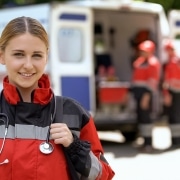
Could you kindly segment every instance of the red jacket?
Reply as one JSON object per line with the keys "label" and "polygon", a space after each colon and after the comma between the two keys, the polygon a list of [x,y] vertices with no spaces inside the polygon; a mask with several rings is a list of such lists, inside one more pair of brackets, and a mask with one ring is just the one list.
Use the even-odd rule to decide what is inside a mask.
{"label": "red jacket", "polygon": [[136,87],[144,87],[150,89],[148,90],[152,90],[157,89],[160,78],[160,72],[161,68],[159,60],[156,57],[152,56],[147,59],[146,59],[143,57],[141,57],[137,58],[133,64],[134,72],[133,70],[132,81],[132,85]]}
{"label": "red jacket", "polygon": [[163,86],[164,92],[171,90],[172,91],[176,92],[180,92],[180,62],[179,58],[175,55],[171,57],[170,58],[168,62],[165,66],[164,71],[164,75]]}
{"label": "red jacket", "polygon": [[[39,87],[32,94],[32,103],[28,103],[22,102],[21,98],[14,86],[8,83],[8,79],[6,77],[3,84],[4,86],[4,90],[1,99],[0,112],[6,113],[9,117],[8,132],[3,150],[0,156],[0,180],[55,180],[59,179],[64,180],[70,180],[69,166],[68,165],[63,151],[62,146],[54,144],[53,140],[50,140],[54,147],[54,152],[48,155],[42,154],[39,150],[40,143],[46,141],[47,133],[51,111],[52,92],[49,81],[46,75],[43,75],[39,82]],[[102,159],[103,153],[103,149],[99,140],[93,120],[86,110],[72,100],[64,97],[63,102],[63,122],[70,126],[70,129],[74,129],[74,133],[83,141],[89,141],[91,145],[91,149],[89,157],[90,158],[92,167],[90,171],[88,179],[110,180],[114,175],[113,171],[106,161]],[[0,121],[0,147],[3,142],[4,130],[4,126]],[[6,159],[10,161],[7,163],[1,163]]]}

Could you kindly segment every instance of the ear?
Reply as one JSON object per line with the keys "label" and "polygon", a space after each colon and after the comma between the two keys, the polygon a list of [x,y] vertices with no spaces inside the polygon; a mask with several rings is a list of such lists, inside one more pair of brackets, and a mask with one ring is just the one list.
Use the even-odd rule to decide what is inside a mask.
{"label": "ear", "polygon": [[5,65],[5,64],[4,51],[0,50],[0,64]]}

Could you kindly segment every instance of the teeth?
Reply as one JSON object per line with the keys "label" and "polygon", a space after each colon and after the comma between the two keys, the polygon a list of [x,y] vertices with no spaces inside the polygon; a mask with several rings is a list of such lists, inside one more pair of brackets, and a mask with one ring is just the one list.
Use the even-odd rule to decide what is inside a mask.
{"label": "teeth", "polygon": [[33,74],[21,73],[21,75],[28,77],[32,76]]}

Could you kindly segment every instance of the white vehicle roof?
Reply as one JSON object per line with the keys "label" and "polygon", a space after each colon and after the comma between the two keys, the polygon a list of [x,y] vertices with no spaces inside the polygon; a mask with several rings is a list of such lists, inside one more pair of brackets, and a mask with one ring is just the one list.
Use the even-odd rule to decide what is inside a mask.
{"label": "white vehicle roof", "polygon": [[161,32],[163,36],[169,36],[170,32],[169,24],[163,8],[160,4],[153,3],[147,2],[136,1],[126,0],[84,0],[79,0],[75,1],[68,1],[63,4],[68,4],[68,5],[84,7],[90,8],[96,10],[117,10],[135,12],[141,12],[148,13],[156,15],[158,15],[160,20],[160,24]]}
{"label": "white vehicle roof", "polygon": [[145,12],[158,13],[163,11],[163,9],[161,5],[153,3],[145,2],[132,1],[128,0],[121,1],[113,0],[109,1],[95,0],[88,0],[80,1],[82,0],[78,0],[76,1],[68,1],[64,4],[69,4],[77,6],[82,6],[91,8],[96,9],[118,9],[134,11],[141,11]]}

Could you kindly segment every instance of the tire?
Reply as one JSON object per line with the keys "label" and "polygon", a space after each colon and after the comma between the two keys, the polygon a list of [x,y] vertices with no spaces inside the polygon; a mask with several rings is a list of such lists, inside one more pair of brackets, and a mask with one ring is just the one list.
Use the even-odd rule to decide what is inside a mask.
{"label": "tire", "polygon": [[127,143],[135,141],[137,137],[137,132],[122,132],[122,133],[125,138],[125,141],[126,143],[129,142]]}

